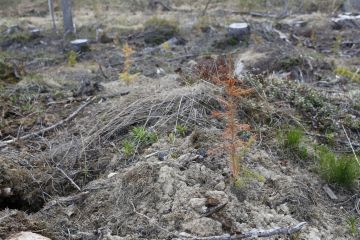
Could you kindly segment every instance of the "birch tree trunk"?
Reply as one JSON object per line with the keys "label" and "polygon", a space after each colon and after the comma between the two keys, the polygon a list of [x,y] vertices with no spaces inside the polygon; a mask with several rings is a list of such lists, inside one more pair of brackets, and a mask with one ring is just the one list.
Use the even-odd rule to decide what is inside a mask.
{"label": "birch tree trunk", "polygon": [[69,34],[74,33],[74,27],[73,23],[72,14],[71,0],[61,0],[61,3],[63,15],[64,35],[66,36]]}

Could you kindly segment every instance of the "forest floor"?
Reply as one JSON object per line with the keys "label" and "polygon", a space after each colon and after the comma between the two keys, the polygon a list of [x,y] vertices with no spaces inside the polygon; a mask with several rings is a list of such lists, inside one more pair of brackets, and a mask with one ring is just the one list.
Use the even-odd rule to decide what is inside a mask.
{"label": "forest floor", "polygon": [[[254,229],[263,230],[292,227],[302,222],[307,224],[295,234],[267,237],[273,239],[358,239],[360,232],[359,156],[360,146],[360,18],[354,14],[345,16],[341,11],[330,14],[317,12],[297,14],[279,19],[272,16],[258,16],[233,11],[219,4],[208,9],[204,16],[187,6],[169,11],[119,12],[117,8],[75,11],[77,27],[76,37],[90,39],[89,49],[75,49],[59,34],[52,33],[50,18],[40,11],[41,7],[29,5],[18,15],[8,15],[3,12],[0,24],[0,239],[6,239],[16,232],[29,231],[54,239],[193,239],[224,235],[239,236]],[[211,80],[225,60],[231,65],[239,79],[239,87],[253,90],[250,95],[239,99],[236,106],[236,120],[250,127],[236,136],[245,143],[239,151],[240,172],[236,182],[230,175],[229,153],[223,144],[226,121],[215,117],[213,112],[226,110],[226,91]],[[235,41],[227,36],[227,25],[236,22],[247,22],[252,34],[245,40]],[[126,41],[133,52],[127,58],[124,48]],[[201,69],[210,73],[208,79]]]}

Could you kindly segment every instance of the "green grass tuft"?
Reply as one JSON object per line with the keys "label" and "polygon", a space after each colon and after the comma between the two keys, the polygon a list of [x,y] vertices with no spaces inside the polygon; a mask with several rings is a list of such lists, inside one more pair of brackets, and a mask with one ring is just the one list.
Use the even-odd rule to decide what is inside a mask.
{"label": "green grass tuft", "polygon": [[180,136],[185,137],[185,136],[187,132],[187,127],[182,125],[176,125],[175,130],[176,128],[176,134],[177,132]]}
{"label": "green grass tuft", "polygon": [[331,151],[328,147],[322,145],[317,147],[316,146],[316,151],[318,159],[318,165],[321,176],[329,183],[335,183],[341,186],[349,188],[353,186],[358,178],[360,177],[360,168],[355,158],[351,155],[337,155]]}
{"label": "green grass tuft", "polygon": [[284,142],[286,147],[293,149],[299,149],[299,146],[302,139],[304,135],[303,131],[297,128],[293,128],[289,130],[288,130],[285,136],[285,142]]}

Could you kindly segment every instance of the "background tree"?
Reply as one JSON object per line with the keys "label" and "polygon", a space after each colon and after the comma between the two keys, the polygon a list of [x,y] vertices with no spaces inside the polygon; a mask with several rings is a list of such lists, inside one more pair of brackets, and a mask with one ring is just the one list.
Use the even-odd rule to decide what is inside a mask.
{"label": "background tree", "polygon": [[55,22],[54,9],[53,0],[48,0],[49,12],[50,14],[52,19],[53,29],[54,32],[57,32],[56,24]]}
{"label": "background tree", "polygon": [[71,0],[61,0],[61,4],[63,15],[64,34],[65,36],[69,34],[74,33],[75,31],[73,23],[72,14]]}

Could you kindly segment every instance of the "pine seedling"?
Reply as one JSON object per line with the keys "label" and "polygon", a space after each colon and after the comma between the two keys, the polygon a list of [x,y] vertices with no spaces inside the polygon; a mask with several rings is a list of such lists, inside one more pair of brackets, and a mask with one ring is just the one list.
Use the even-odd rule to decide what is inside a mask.
{"label": "pine seedling", "polygon": [[125,58],[123,73],[122,71],[119,75],[119,79],[125,81],[126,84],[128,85],[133,82],[137,74],[131,74],[130,71],[131,66],[133,62],[133,61],[131,58],[131,57],[134,52],[134,50],[130,47],[128,43],[126,42],[123,47],[122,50],[123,53]]}
{"label": "pine seedling", "polygon": [[229,155],[229,159],[231,172],[231,176],[235,179],[238,177],[240,170],[240,152],[243,147],[248,147],[251,139],[241,139],[239,136],[241,132],[250,130],[250,125],[246,124],[240,124],[237,118],[237,106],[241,98],[247,96],[254,90],[239,86],[241,82],[232,74],[232,61],[228,59],[218,59],[215,63],[215,65],[200,65],[198,68],[202,77],[209,79],[214,83],[224,88],[224,97],[218,100],[223,105],[224,109],[222,112],[218,111],[213,112],[213,116],[223,118],[226,123],[223,134],[224,142],[223,146]]}

